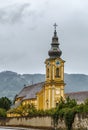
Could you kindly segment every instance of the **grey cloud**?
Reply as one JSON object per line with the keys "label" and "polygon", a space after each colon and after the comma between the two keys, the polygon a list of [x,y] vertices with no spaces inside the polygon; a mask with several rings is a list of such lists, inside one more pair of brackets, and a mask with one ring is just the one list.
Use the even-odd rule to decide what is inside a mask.
{"label": "grey cloud", "polygon": [[[37,8],[31,8],[31,3],[19,3],[21,4],[16,3],[18,4],[14,4],[4,7],[5,8],[0,8],[0,22],[1,26],[3,24],[8,26],[9,24],[11,29],[12,27],[14,28],[16,27],[12,25],[11,27],[11,24],[20,24],[19,27],[20,25],[22,29],[24,25],[24,28],[26,28],[26,25],[28,29],[32,31],[33,31],[37,28],[39,23],[43,18],[45,11],[44,9],[40,10]],[[15,28],[14,30],[16,30]]]}
{"label": "grey cloud", "polygon": [[[78,5],[76,0],[72,1],[68,0],[68,2],[65,0],[46,1],[46,3],[37,1],[30,0],[31,3],[25,3],[25,0],[24,1],[24,3],[20,2],[20,4],[14,4],[5,8],[0,8],[0,23],[2,23],[0,27],[0,62],[1,60],[0,65],[2,64],[2,66],[6,63],[7,67],[2,67],[2,68],[6,69],[11,68],[11,70],[17,71],[22,73],[23,71],[29,73],[41,72],[45,73],[44,65],[43,61],[48,57],[47,53],[50,47],[52,35],[53,35],[53,26],[54,22],[57,22],[58,26],[57,31],[60,41],[60,49],[61,49],[63,53],[62,58],[67,61],[66,62],[65,68],[66,72],[72,72],[87,73],[88,67],[87,55],[88,53],[88,41],[88,9],[84,7],[82,3],[86,4],[84,3],[86,2],[78,2]],[[34,6],[33,4],[31,1],[34,1]],[[84,68],[83,66],[85,66],[85,70]]]}
{"label": "grey cloud", "polygon": [[24,3],[26,4],[17,4],[16,6],[16,4],[9,6],[5,8],[1,8],[0,11],[0,23],[4,24],[5,23],[14,23],[19,22],[23,19],[22,18],[24,15],[25,10],[30,7],[30,4],[28,3]]}

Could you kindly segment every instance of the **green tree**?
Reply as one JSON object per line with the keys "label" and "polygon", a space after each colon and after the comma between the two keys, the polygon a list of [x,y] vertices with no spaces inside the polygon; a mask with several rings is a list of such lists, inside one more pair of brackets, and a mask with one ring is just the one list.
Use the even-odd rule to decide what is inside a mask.
{"label": "green tree", "polygon": [[70,99],[69,96],[66,98],[66,103],[65,104],[66,106],[65,107],[73,108],[74,107],[78,104],[77,103],[75,99]]}
{"label": "green tree", "polygon": [[85,105],[88,105],[88,98],[84,101]]}
{"label": "green tree", "polygon": [[59,110],[65,107],[65,99],[64,101],[63,97],[61,97],[59,103],[58,108]]}
{"label": "green tree", "polygon": [[11,100],[6,97],[2,97],[1,99],[0,97],[0,108],[2,108],[6,110],[10,109],[11,104]]}
{"label": "green tree", "polygon": [[74,122],[75,112],[71,109],[73,108],[66,108],[64,115],[65,123],[67,127],[67,130],[72,130],[72,123]]}
{"label": "green tree", "polygon": [[35,115],[37,110],[36,109],[34,105],[32,104],[28,104],[24,105],[23,104],[19,105],[17,108],[10,109],[8,112],[16,114],[19,114],[21,116],[28,116],[31,115],[29,116]]}
{"label": "green tree", "polygon": [[0,117],[6,117],[6,110],[2,108],[0,108]]}

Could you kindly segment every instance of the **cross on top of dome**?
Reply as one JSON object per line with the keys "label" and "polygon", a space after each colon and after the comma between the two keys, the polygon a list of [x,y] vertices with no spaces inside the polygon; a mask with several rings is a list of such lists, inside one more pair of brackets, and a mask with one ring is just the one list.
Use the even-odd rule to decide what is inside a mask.
{"label": "cross on top of dome", "polygon": [[56,30],[56,28],[58,25],[56,23],[53,25],[55,30]]}

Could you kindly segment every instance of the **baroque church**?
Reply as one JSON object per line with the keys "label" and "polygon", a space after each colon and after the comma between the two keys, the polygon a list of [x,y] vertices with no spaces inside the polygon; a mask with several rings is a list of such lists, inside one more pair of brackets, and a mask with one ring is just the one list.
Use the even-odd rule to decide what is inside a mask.
{"label": "baroque church", "polygon": [[54,33],[54,34],[52,38],[52,41],[50,50],[48,52],[49,57],[45,60],[46,71],[46,75],[45,82],[39,83],[29,86],[25,86],[22,90],[18,95],[15,100],[15,105],[17,105],[21,103],[24,104],[28,104],[33,103],[37,109],[41,109],[45,110],[46,109],[55,108],[58,104],[61,97],[64,99],[65,98],[64,91],[64,85],[65,87],[64,78],[64,64],[65,62],[61,57],[62,52],[59,47],[60,43],[59,45],[59,40],[57,35],[56,26],[57,26],[55,23],[54,28],[55,26]]}
{"label": "baroque church", "polygon": [[55,23],[54,28],[54,34],[52,38],[52,41],[50,50],[48,52],[48,57],[45,61],[46,73],[45,82],[43,82],[35,84],[29,86],[25,86],[17,96],[15,100],[15,102],[14,106],[16,107],[20,105],[21,104],[25,105],[28,104],[34,104],[34,106],[38,109],[42,109],[44,110],[54,108],[58,105],[59,102],[61,97],[64,99],[68,96],[72,99],[75,99],[78,103],[82,103],[87,97],[88,99],[88,92],[83,92],[69,93],[65,94],[64,91],[65,84],[64,81],[64,64],[65,62],[61,57],[62,52],[59,47],[59,39],[57,35],[56,26],[57,26]]}

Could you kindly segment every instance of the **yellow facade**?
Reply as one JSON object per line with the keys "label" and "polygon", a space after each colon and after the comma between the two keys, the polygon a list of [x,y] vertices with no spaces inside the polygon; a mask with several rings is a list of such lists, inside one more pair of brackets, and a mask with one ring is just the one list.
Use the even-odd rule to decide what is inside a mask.
{"label": "yellow facade", "polygon": [[35,99],[27,99],[22,101],[22,105],[34,104],[34,105],[37,109],[37,100]]}
{"label": "yellow facade", "polygon": [[34,104],[34,105],[37,109],[37,99],[36,98],[32,99],[26,99],[22,101],[22,98],[17,98],[15,101],[15,105],[19,103],[20,104],[21,103],[23,105]]}
{"label": "yellow facade", "polygon": [[37,102],[39,102],[38,105],[38,109],[45,109],[43,110],[48,109],[55,108],[58,104],[60,100],[61,96],[64,100],[65,96],[64,98],[64,85],[65,87],[64,78],[64,61],[60,58],[56,58],[52,59],[46,59],[45,63],[46,65],[46,78],[45,85],[43,87],[42,91],[37,94]]}

